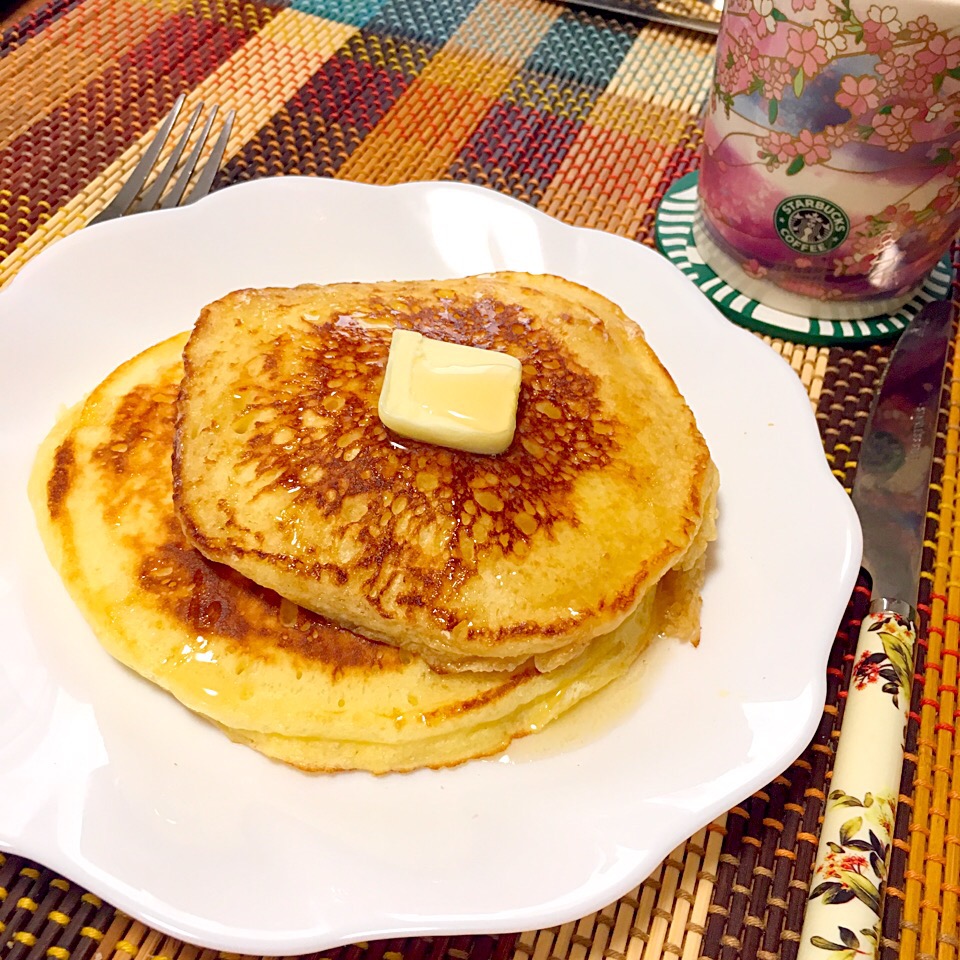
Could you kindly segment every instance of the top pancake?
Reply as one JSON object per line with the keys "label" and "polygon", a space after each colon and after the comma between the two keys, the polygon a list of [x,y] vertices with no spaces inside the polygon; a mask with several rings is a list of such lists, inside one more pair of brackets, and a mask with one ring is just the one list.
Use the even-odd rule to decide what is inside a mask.
{"label": "top pancake", "polygon": [[[208,558],[227,564],[254,581],[361,634],[416,652],[440,669],[510,668],[534,656],[553,666],[623,621],[667,570],[684,561],[712,504],[717,476],[692,414],[635,323],[600,295],[560,278],[504,273],[458,280],[317,286],[237,291],[204,308],[185,349],[174,455],[174,498],[185,535]],[[377,405],[393,328],[415,329],[428,337],[511,353],[524,364],[515,437],[501,456],[476,455],[397,437],[379,422]]]}

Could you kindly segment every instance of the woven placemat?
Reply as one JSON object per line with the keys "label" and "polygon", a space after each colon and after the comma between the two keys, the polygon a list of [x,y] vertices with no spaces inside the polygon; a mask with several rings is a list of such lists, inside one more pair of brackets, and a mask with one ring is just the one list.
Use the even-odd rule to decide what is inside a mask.
{"label": "woven placemat", "polygon": [[[652,245],[655,210],[669,184],[696,166],[699,109],[712,78],[712,41],[680,30],[574,12],[550,0],[122,0],[53,0],[3,32],[0,42],[0,285],[49,243],[79,228],[111,198],[179,91],[239,109],[239,121],[218,184],[293,173],[385,183],[439,178],[465,181],[501,191],[573,224],[597,227]],[[396,960],[488,958],[790,958],[794,957],[857,628],[867,600],[863,583],[853,596],[830,661],[828,701],[813,744],[781,776],[678,847],[642,885],[602,911],[558,928],[500,935],[394,940],[339,948],[323,956]],[[955,728],[960,597],[956,589],[957,521],[954,517],[960,388],[949,372],[922,584],[924,620],[881,955],[950,960],[957,955],[957,912],[960,887],[960,759]],[[0,956],[190,960],[218,955],[163,936],[39,865],[12,853],[0,857]],[[872,390],[890,347],[830,348],[767,339],[807,388],[833,472],[849,487]]]}

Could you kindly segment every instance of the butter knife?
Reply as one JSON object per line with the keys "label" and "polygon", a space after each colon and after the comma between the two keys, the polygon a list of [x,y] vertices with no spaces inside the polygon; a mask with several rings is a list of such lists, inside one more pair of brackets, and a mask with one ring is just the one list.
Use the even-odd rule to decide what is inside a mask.
{"label": "butter knife", "polygon": [[654,0],[567,0],[567,5],[571,7],[624,16],[631,19],[655,22],[689,29],[713,36],[717,36],[719,32],[719,22],[691,15],[675,14],[659,8]]}
{"label": "butter knife", "polygon": [[928,304],[908,325],[892,353],[865,427],[852,493],[863,531],[863,566],[872,580],[871,604],[861,626],[825,810],[818,851],[801,936],[797,960],[825,960],[843,950],[848,955],[877,957],[884,892],[902,769],[905,728],[913,684],[918,592],[928,497],[945,364],[952,339],[952,303],[936,302]]}

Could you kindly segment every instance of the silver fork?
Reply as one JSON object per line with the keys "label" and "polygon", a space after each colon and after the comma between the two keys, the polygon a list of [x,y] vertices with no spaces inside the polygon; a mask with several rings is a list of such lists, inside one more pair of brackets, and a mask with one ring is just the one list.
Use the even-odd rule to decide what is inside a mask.
{"label": "silver fork", "polygon": [[[217,104],[213,106],[187,158],[180,163],[204,106],[203,100],[197,104],[184,131],[162,169],[148,188],[144,189],[161,152],[166,144],[185,100],[185,94],[180,94],[158,132],[117,195],[106,208],[89,222],[87,226],[130,214],[185,205],[196,201],[208,193],[222,161],[235,117],[235,110],[228,111],[216,142],[189,195],[184,196],[205,144],[210,135],[218,109]],[[164,192],[175,173],[177,177],[169,191]]]}

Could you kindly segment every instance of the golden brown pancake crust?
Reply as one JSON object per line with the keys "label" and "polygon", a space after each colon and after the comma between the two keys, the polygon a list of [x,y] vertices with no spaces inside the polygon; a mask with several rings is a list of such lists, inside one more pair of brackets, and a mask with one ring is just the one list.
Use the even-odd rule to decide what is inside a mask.
{"label": "golden brown pancake crust", "polygon": [[512,738],[536,730],[627,669],[651,637],[651,607],[550,676],[541,675],[530,660],[513,673],[439,675],[406,651],[357,636],[249,581],[233,569],[205,558],[187,542],[174,513],[170,464],[184,335],[158,345],[120,367],[56,428],[41,449],[31,482],[31,498],[50,557],[102,643],[114,656],[223,728],[228,735],[265,753],[309,770],[363,769],[379,773],[453,764],[502,750]]}
{"label": "golden brown pancake crust", "polygon": [[[271,659],[279,649],[288,651],[302,660],[324,665],[333,672],[401,669],[402,663],[398,649],[361,638],[304,609],[285,604],[276,593],[253,583],[229,567],[208,560],[188,543],[171,505],[172,478],[169,470],[180,376],[179,364],[165,375],[165,385],[139,384],[123,395],[106,426],[106,439],[91,450],[87,467],[103,478],[97,504],[105,523],[115,527],[126,549],[137,558],[137,604],[156,610],[175,621],[185,637],[199,633],[229,639],[236,649],[259,660]],[[58,519],[78,477],[74,465],[75,439],[69,435],[57,448],[47,490],[47,505],[51,518]],[[132,514],[154,513],[158,505],[162,507],[158,525],[146,529],[127,520]],[[157,470],[158,459],[166,469]]]}
{"label": "golden brown pancake crust", "polygon": [[[570,655],[591,638],[611,629],[633,610],[644,592],[687,551],[701,524],[713,464],[688,409],[636,326],[608,301],[564,280],[505,274],[432,283],[353,284],[237,292],[203,310],[187,347],[174,459],[175,502],[189,540],[207,555],[370,637],[411,649],[445,668],[513,665],[534,654]],[[392,331],[399,326],[429,337],[508,352],[522,360],[523,376],[514,443],[499,457],[472,454],[396,437],[381,424],[376,408]]]}

